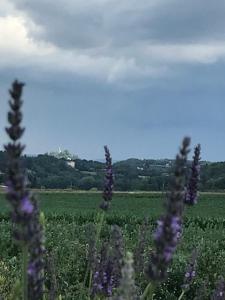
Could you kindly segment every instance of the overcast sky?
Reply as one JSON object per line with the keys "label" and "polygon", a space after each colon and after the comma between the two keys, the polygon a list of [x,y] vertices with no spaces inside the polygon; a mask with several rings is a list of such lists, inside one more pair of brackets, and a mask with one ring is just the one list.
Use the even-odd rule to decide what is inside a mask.
{"label": "overcast sky", "polygon": [[7,91],[13,79],[17,78],[26,83],[24,94],[24,123],[27,129],[23,140],[27,145],[26,152],[34,154],[56,150],[60,147],[66,149],[82,158],[95,159],[104,158],[103,145],[108,145],[115,160],[132,157],[143,158],[174,158],[182,138],[187,135],[192,137],[192,146],[200,142],[202,146],[202,159],[216,161],[225,161],[225,0],[190,0],[186,1],[174,0],[40,0],[0,0],[0,99],[1,103],[0,120],[1,145],[8,140],[5,134],[7,103]]}

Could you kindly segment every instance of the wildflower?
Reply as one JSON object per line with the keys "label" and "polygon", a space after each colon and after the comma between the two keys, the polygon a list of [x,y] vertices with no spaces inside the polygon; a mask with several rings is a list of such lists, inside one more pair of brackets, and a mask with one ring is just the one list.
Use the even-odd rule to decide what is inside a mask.
{"label": "wildflower", "polygon": [[29,242],[29,249],[28,247],[29,252],[28,275],[28,293],[29,299],[36,300],[41,299],[43,294],[44,274],[44,253],[45,255],[44,239],[43,226],[40,221],[40,214],[37,202],[32,194],[33,206],[33,212],[31,221],[29,225],[29,229],[32,236]]}
{"label": "wildflower", "polygon": [[22,170],[21,163],[21,156],[25,146],[21,145],[19,141],[25,129],[21,127],[22,115],[21,110],[22,102],[21,97],[24,84],[17,81],[15,81],[12,86],[12,89],[9,91],[11,96],[9,103],[11,109],[8,114],[8,119],[10,126],[6,128],[6,132],[7,132],[11,140],[5,147],[8,157],[8,176],[6,184],[7,186],[7,192],[6,197],[12,207],[11,217],[14,225],[13,228],[13,234],[16,241],[21,242],[26,242],[29,238],[29,234],[27,230],[27,226],[30,221],[32,213],[32,205],[29,199],[29,194],[26,189],[25,182],[24,174]]}
{"label": "wildflower", "polygon": [[111,258],[109,255],[109,250],[108,243],[103,243],[95,270],[93,278],[92,293],[92,297],[95,297],[95,295],[102,295],[106,297],[108,297],[112,296],[113,289],[114,285],[113,278],[113,263]]}
{"label": "wildflower", "polygon": [[26,180],[21,163],[21,157],[25,146],[20,144],[20,139],[22,136],[25,129],[21,127],[22,117],[21,107],[23,103],[21,99],[24,84],[14,80],[10,91],[11,99],[9,100],[10,110],[8,114],[8,119],[10,126],[5,129],[11,141],[5,147],[8,157],[8,172],[6,197],[12,207],[11,217],[13,224],[13,235],[15,240],[20,243],[22,249],[23,255],[22,269],[27,271],[22,272],[23,278],[23,299],[42,299],[43,293],[43,282],[42,278],[43,268],[42,256],[44,252],[42,228],[39,221],[39,211],[36,200],[26,188]]}
{"label": "wildflower", "polygon": [[188,264],[184,279],[184,284],[183,282],[182,288],[185,292],[186,291],[190,288],[190,286],[196,275],[197,256],[198,254],[196,248],[192,252],[191,258]]}
{"label": "wildflower", "polygon": [[199,143],[195,148],[192,165],[191,168],[191,173],[187,188],[187,191],[185,197],[185,203],[189,205],[193,205],[197,203],[198,195],[198,187],[200,176],[200,165],[199,163],[200,159],[200,155],[201,147]]}
{"label": "wildflower", "polygon": [[105,180],[104,189],[102,197],[103,197],[103,201],[100,206],[100,207],[103,211],[107,211],[109,209],[110,203],[112,199],[113,193],[113,176],[112,165],[112,161],[109,150],[107,146],[104,146],[106,162],[106,169]]}
{"label": "wildflower", "polygon": [[184,198],[185,172],[186,165],[187,161],[187,156],[189,152],[190,138],[184,138],[182,146],[179,153],[176,157],[175,166],[174,177],[171,186],[171,191],[167,198],[166,207],[166,212],[164,216],[158,221],[158,225],[153,237],[155,243],[156,249],[151,255],[150,259],[150,263],[146,272],[149,278],[154,281],[162,281],[166,279],[167,275],[167,269],[171,261],[176,248],[181,236],[182,230],[182,218]]}
{"label": "wildflower", "polygon": [[124,246],[122,233],[120,227],[116,225],[115,224],[112,228],[111,240],[112,246],[112,254],[113,274],[112,273],[114,287],[118,287],[120,283],[121,277],[122,276],[121,271],[123,265],[124,251]]}

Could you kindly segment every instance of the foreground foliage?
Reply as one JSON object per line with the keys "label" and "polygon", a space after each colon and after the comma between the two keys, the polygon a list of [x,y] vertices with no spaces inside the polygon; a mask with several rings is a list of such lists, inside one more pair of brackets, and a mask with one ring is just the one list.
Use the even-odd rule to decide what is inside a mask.
{"label": "foreground foliage", "polygon": [[[86,268],[86,263],[88,248],[87,231],[90,223],[92,223],[97,213],[99,204],[101,200],[99,195],[92,194],[44,193],[39,195],[46,217],[46,248],[53,258],[55,267],[55,274],[57,281],[57,295],[61,294],[64,299],[77,299],[81,289]],[[182,240],[175,255],[173,264],[170,270],[168,279],[158,290],[156,299],[177,299],[180,294],[187,263],[193,248],[201,247],[198,259],[197,274],[190,290],[186,295],[186,299],[193,299],[197,294],[204,280],[207,282],[205,299],[208,299],[214,288],[219,274],[224,274],[225,240],[225,219],[222,215],[225,208],[225,195],[210,194],[201,196],[199,202],[194,209],[188,209],[184,223],[184,230]],[[151,235],[155,227],[156,221],[162,210],[162,202],[161,195],[150,194],[147,196],[143,194],[131,195],[127,194],[114,195],[112,210],[106,218],[104,228],[101,237],[102,239],[109,235],[113,223],[121,226],[127,250],[134,252],[137,242],[140,228],[145,216],[149,216],[149,222],[147,234],[148,239],[145,251],[145,263],[152,244]],[[12,244],[10,228],[11,228],[6,211],[1,215],[0,230],[1,234],[0,245],[0,293],[4,299],[8,299],[11,290],[19,274],[19,257],[18,249]],[[143,289],[147,282],[145,277],[141,273],[136,276],[137,287]],[[1,194],[1,210],[6,208],[3,203],[5,197]],[[86,207],[90,208],[89,213],[85,213]],[[86,290],[80,299],[85,299]],[[48,289],[51,281],[47,280]],[[122,212],[120,208],[120,202],[122,206]]]}

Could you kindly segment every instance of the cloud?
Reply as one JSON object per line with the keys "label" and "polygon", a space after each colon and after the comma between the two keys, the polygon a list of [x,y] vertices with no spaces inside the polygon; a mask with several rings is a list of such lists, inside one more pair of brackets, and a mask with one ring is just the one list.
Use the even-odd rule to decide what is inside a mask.
{"label": "cloud", "polygon": [[225,20],[222,13],[225,8],[225,3],[219,0],[216,6],[208,0],[191,0],[182,4],[177,0],[138,1],[134,0],[91,0],[87,2],[82,0],[60,0],[56,1],[50,0],[29,1],[25,0],[3,0],[3,9],[4,13],[0,18],[0,53],[2,58],[0,62],[0,66],[25,66],[49,73],[60,72],[102,80],[109,84],[137,86],[152,79],[167,78],[176,73],[178,66],[201,64],[212,64],[225,59],[225,43],[223,38],[225,34]]}
{"label": "cloud", "polygon": [[181,64],[179,63],[189,64],[187,63],[196,64],[194,63],[210,64],[216,62],[220,59],[225,59],[225,42],[221,43],[215,43],[207,43],[197,44],[199,43],[191,44],[171,44],[159,45],[155,44],[151,45],[147,45],[142,52],[150,58],[154,58],[155,62]]}
{"label": "cloud", "polygon": [[15,7],[25,13],[35,22],[43,27],[43,31],[41,37],[58,45],[64,48],[80,48],[85,49],[105,46],[110,45],[124,46],[129,44],[133,45],[139,41],[154,41],[158,43],[172,43],[205,42],[212,39],[217,39],[224,40],[224,35],[225,21],[224,17],[225,3],[223,0],[218,0],[216,4],[209,0],[193,0],[187,1],[181,4],[179,0],[154,0],[150,1],[144,0],[140,1],[132,0],[89,0],[88,2],[80,0],[75,1],[67,0],[60,0],[56,1],[50,0],[29,1],[25,0],[11,0]]}
{"label": "cloud", "polygon": [[50,72],[67,72],[81,75],[82,76],[96,77],[105,80],[110,83],[114,82],[118,80],[122,80],[127,77],[136,78],[148,75],[153,76],[157,76],[159,72],[157,68],[150,67],[142,68],[137,64],[134,58],[124,55],[113,56],[106,53],[98,54],[79,51],[81,49],[62,49],[53,44],[46,41],[39,40],[32,37],[29,30],[32,29],[32,32],[39,32],[41,29],[30,20],[27,21],[24,17],[20,16],[9,15],[4,17],[0,17],[0,52],[1,56],[0,65],[2,67],[18,66],[23,67],[33,67],[37,68],[41,71]]}

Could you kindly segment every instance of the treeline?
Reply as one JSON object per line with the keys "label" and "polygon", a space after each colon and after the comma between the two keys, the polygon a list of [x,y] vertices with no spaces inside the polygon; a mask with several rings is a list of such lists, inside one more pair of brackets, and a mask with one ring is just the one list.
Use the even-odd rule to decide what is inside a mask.
{"label": "treeline", "polygon": [[[75,168],[68,165],[66,159],[58,159],[50,155],[44,154],[34,157],[24,156],[22,162],[26,171],[28,183],[31,188],[54,189],[69,189],[67,188],[86,190],[102,190],[103,185],[105,164],[100,162],[89,160],[75,159]],[[151,160],[130,159],[114,163],[113,167],[115,179],[115,190],[128,191],[142,190],[143,191],[162,191],[168,188],[170,177],[173,167],[173,160]],[[201,162],[201,175],[200,190],[204,191],[221,190],[225,190],[225,162],[212,163],[206,162]],[[5,152],[0,151],[0,183],[4,185],[5,179],[5,175],[7,167],[7,160]]]}

